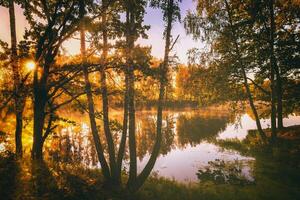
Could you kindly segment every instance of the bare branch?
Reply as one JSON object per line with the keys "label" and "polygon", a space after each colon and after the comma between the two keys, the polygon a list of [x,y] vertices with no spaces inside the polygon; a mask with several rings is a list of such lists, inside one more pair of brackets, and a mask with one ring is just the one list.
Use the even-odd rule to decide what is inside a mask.
{"label": "bare branch", "polygon": [[181,35],[178,35],[173,43],[169,49],[169,52],[172,51],[172,50],[177,42],[180,36]]}

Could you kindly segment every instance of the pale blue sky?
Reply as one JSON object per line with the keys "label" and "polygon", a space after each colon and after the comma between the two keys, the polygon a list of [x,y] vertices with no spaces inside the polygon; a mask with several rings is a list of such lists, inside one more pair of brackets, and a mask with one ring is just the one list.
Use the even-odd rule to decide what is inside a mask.
{"label": "pale blue sky", "polygon": [[[152,46],[152,55],[158,58],[163,58],[164,46],[163,34],[164,28],[164,23],[162,19],[162,15],[161,10],[157,9],[147,8],[147,12],[145,16],[145,24],[151,26],[151,29],[147,32],[149,37],[147,40],[141,38],[138,42],[143,45]],[[204,46],[198,41],[194,41],[191,36],[187,36],[182,23],[177,22],[174,26],[172,33],[175,39],[179,35],[181,35],[173,50],[172,54],[176,54],[179,58],[179,62],[186,63],[187,61],[187,56],[186,54],[188,50],[195,47],[200,48]],[[8,9],[0,7],[0,39],[6,41],[10,41],[9,22]],[[26,24],[26,20],[21,10],[17,5],[16,9],[17,31],[19,41],[22,37],[25,29]],[[180,6],[183,20],[188,10],[195,10],[196,3],[191,0],[183,0]],[[78,43],[73,41],[69,41],[64,44],[68,51],[72,54],[78,53],[80,48]]]}
{"label": "pale blue sky", "polygon": [[[151,29],[148,32],[149,38],[146,40],[140,40],[142,44],[148,45],[152,45],[152,55],[159,58],[163,58],[164,48],[163,34],[164,28],[164,23],[162,19],[162,15],[161,10],[157,9],[148,8],[145,17],[145,24],[151,25]],[[172,53],[177,55],[182,63],[187,63],[187,56],[186,54],[188,50],[195,47],[198,48],[204,47],[203,46],[200,41],[194,41],[191,36],[186,35],[184,27],[182,23],[177,22],[173,28],[172,35],[174,36],[174,40],[178,35],[180,35],[179,39]],[[184,18],[188,10],[195,10],[197,4],[192,0],[184,0],[180,5],[181,9],[182,21]]]}

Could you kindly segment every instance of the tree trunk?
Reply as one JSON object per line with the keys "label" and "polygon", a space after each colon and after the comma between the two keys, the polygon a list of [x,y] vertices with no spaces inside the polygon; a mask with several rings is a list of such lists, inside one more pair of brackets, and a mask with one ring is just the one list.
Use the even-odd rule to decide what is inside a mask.
{"label": "tree trunk", "polygon": [[[91,85],[89,80],[88,71],[88,70],[85,66],[83,72],[84,72],[85,88],[87,96],[88,102],[88,106],[89,114],[91,129],[93,137],[94,142],[98,156],[102,169],[103,174],[106,180],[106,181],[110,181],[110,174],[108,165],[104,156],[103,149],[98,132],[97,125],[96,125],[94,104],[92,94]],[[84,35],[81,30],[81,39],[86,37],[82,36]]]}
{"label": "tree trunk", "polygon": [[[81,53],[82,57],[83,69],[85,83],[85,87],[88,103],[89,118],[90,120],[91,130],[94,142],[98,157],[106,183],[110,184],[111,178],[109,167],[105,158],[103,148],[100,139],[97,127],[96,120],[94,104],[91,87],[91,84],[89,80],[89,75],[88,68],[84,66],[86,62],[86,56],[85,35],[85,31],[84,24],[82,24],[81,27],[80,35],[81,43]],[[84,0],[80,0],[80,17],[83,19],[85,12],[85,7]]]}
{"label": "tree trunk", "polygon": [[128,190],[132,192],[136,192],[144,183],[150,174],[156,162],[157,158],[159,155],[162,138],[162,114],[164,102],[165,92],[165,81],[164,81],[160,83],[160,90],[158,103],[157,116],[157,126],[156,133],[157,131],[156,140],[150,158],[143,170],[136,179],[136,181],[131,183],[132,184],[128,184]]}
{"label": "tree trunk", "polygon": [[[50,66],[52,65],[54,60],[54,56],[51,51],[50,49],[49,51],[45,56],[45,60],[43,66],[43,68],[37,66],[34,70],[33,90],[34,102],[34,117],[33,138],[32,159],[37,160],[43,160],[43,152],[42,154],[44,141],[43,136],[46,113],[46,107],[48,99],[47,81],[48,79]],[[39,59],[38,54],[36,54],[36,61],[40,60]],[[42,69],[42,73],[37,72]],[[40,49],[36,50],[39,51]]]}
{"label": "tree trunk", "polygon": [[43,158],[42,150],[43,148],[42,135],[43,137],[43,130],[45,119],[45,109],[46,103],[45,99],[46,99],[45,95],[44,90],[40,89],[38,83],[38,81],[35,77],[34,86],[34,131],[32,154],[32,158],[35,160],[42,160]]}
{"label": "tree trunk", "polygon": [[[280,71],[276,71],[277,81],[277,85],[276,90],[277,88],[277,111],[278,129],[282,129],[284,128],[283,121],[283,107],[282,100],[283,96],[282,87],[282,79],[280,73]],[[280,70],[278,67],[277,70]]]}
{"label": "tree trunk", "polygon": [[[282,80],[280,68],[277,63],[277,59],[276,58],[274,49],[275,43],[274,43],[276,32],[276,28],[274,12],[274,0],[269,0],[270,20],[270,26],[271,24],[270,31],[270,57],[271,73],[275,74],[275,75],[270,75],[274,77],[273,78],[271,76],[271,83],[273,79],[272,90],[274,90],[274,95],[272,92],[272,99],[276,100],[274,96],[277,96],[277,112],[273,110],[276,110],[276,106],[274,104],[272,107],[273,112],[275,112],[276,114],[274,114],[273,113],[273,118],[276,118],[276,115],[277,114],[277,122],[278,129],[282,129],[284,127],[283,124],[283,108],[282,99],[283,93],[282,84]],[[276,130],[275,131],[275,132],[272,131],[272,136],[276,138]],[[273,124],[275,128],[276,129],[276,119],[275,120],[275,124],[273,121]],[[276,84],[275,85],[274,76],[276,75]]]}
{"label": "tree trunk", "polygon": [[168,4],[168,8],[167,13],[168,18],[166,32],[166,38],[165,51],[164,60],[162,64],[160,66],[160,87],[158,103],[157,114],[156,141],[153,148],[151,155],[148,162],[145,167],[137,178],[135,182],[132,184],[128,185],[128,189],[133,192],[137,191],[144,183],[150,174],[156,162],[157,158],[159,155],[162,138],[162,126],[163,108],[165,101],[166,96],[167,76],[168,71],[169,59],[171,37],[171,33],[173,20],[174,4],[173,0],[170,0]]}
{"label": "tree trunk", "polygon": [[225,3],[227,11],[229,17],[229,21],[233,38],[235,47],[235,49],[237,56],[237,60],[242,70],[243,83],[247,94],[249,103],[252,111],[254,115],[258,131],[260,135],[263,142],[266,142],[267,138],[265,133],[262,128],[261,125],[258,113],[256,109],[252,95],[250,89],[248,82],[246,71],[242,59],[239,47],[237,42],[237,38],[235,30],[233,26],[232,17],[230,7],[227,1],[228,0],[225,0]]}
{"label": "tree trunk", "polygon": [[23,120],[23,111],[20,111],[16,113],[16,125],[15,136],[16,152],[17,156],[22,157],[23,150],[22,149],[22,136]]}
{"label": "tree trunk", "polygon": [[128,84],[128,107],[129,127],[128,131],[129,133],[129,149],[130,157],[129,176],[128,185],[132,185],[136,179],[137,175],[137,165],[136,150],[135,127],[135,107],[134,103],[135,99],[134,78],[134,69],[132,57],[132,50],[134,47],[134,39],[133,37],[135,26],[134,6],[132,1],[130,1],[127,10],[126,18],[127,24],[127,34],[126,38],[127,44],[127,50]]}
{"label": "tree trunk", "polygon": [[[54,55],[53,55],[51,50],[47,50],[50,51],[45,55],[45,59],[44,63],[43,68],[37,66],[34,70],[33,90],[34,102],[34,120],[33,135],[33,139],[32,158],[35,160],[43,160],[43,145],[46,138],[43,139],[44,128],[46,113],[46,106],[49,99],[48,98],[47,82],[48,80],[50,66],[53,64],[54,59]],[[36,56],[36,61],[39,60],[38,55],[37,53]],[[41,74],[37,71],[42,70]]]}
{"label": "tree trunk", "polygon": [[106,12],[104,6],[105,4],[106,6],[106,1],[103,1],[103,8],[102,21],[104,29],[103,30],[103,48],[102,61],[103,65],[100,71],[101,75],[101,83],[102,101],[103,117],[104,131],[108,145],[108,149],[110,165],[111,174],[112,182],[115,186],[119,186],[119,181],[118,179],[116,162],[115,153],[115,148],[113,139],[110,128],[109,121],[109,117],[108,96],[106,79],[105,64],[107,60],[108,48],[108,34],[106,28]]}
{"label": "tree trunk", "polygon": [[247,77],[243,64],[241,64],[242,66],[242,70],[244,82],[244,86],[246,89],[246,91],[248,98],[251,109],[255,117],[255,119],[258,131],[262,140],[262,141],[266,142],[267,140],[267,139],[266,135],[261,126],[261,125],[258,113],[255,106],[253,99],[248,82]]}
{"label": "tree trunk", "polygon": [[133,70],[130,70],[128,79],[129,77],[128,83],[129,87],[128,94],[128,101],[129,105],[128,106],[129,126],[129,143],[130,161],[129,178],[128,183],[129,185],[133,183],[135,181],[137,174],[137,165],[136,150],[136,146],[135,127],[135,117],[134,92],[135,94],[134,87],[134,79]]}
{"label": "tree trunk", "polygon": [[[42,154],[44,141],[46,140],[46,136],[44,134],[44,129],[46,114],[46,106],[49,99],[48,95],[47,84],[49,73],[50,66],[53,65],[54,57],[51,50],[47,50],[50,51],[45,55],[45,59],[44,63],[43,68],[37,66],[34,70],[33,91],[34,101],[33,105],[34,109],[34,120],[33,135],[33,139],[32,158],[35,160],[42,160],[43,158],[43,152]],[[37,53],[36,55],[36,61],[39,60]],[[41,70],[42,72],[41,73],[37,72]]]}
{"label": "tree trunk", "polygon": [[11,42],[11,62],[13,74],[14,86],[14,95],[15,113],[16,119],[15,140],[16,152],[17,156],[22,157],[22,136],[23,120],[23,116],[24,104],[22,95],[20,90],[21,90],[20,86],[21,82],[20,77],[20,72],[18,60],[17,45],[16,28],[14,2],[13,0],[9,0],[9,12],[10,20]]}
{"label": "tree trunk", "polygon": [[128,76],[126,71],[125,73],[125,83],[124,102],[124,106],[123,104],[124,109],[123,122],[122,134],[119,148],[117,160],[117,169],[118,175],[117,173],[118,179],[121,183],[122,164],[123,159],[125,151],[127,137],[128,125]]}
{"label": "tree trunk", "polygon": [[275,29],[274,16],[274,7],[273,9],[274,4],[274,0],[269,0],[270,21],[270,46],[270,70],[271,74],[270,78],[271,84],[271,139],[272,143],[274,143],[277,137],[276,128],[276,94],[275,75],[275,71],[276,64],[274,52],[274,33]]}

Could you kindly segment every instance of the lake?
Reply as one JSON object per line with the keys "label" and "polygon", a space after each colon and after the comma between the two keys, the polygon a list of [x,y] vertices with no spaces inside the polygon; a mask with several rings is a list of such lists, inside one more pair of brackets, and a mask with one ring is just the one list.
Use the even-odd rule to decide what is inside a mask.
{"label": "lake", "polygon": [[[256,125],[251,115],[245,112],[234,113],[227,110],[212,109],[206,110],[197,110],[187,109],[189,110],[165,111],[163,119],[163,139],[161,147],[161,153],[157,160],[152,173],[186,183],[199,181],[197,174],[198,170],[208,167],[211,161],[221,160],[227,163],[239,163],[239,167],[241,171],[241,175],[250,181],[254,181],[253,166],[256,161],[255,157],[244,156],[237,151],[230,150],[226,150],[219,146],[216,141],[223,139],[231,139],[236,138],[240,140],[245,138],[249,130],[256,129]],[[63,162],[78,163],[90,168],[100,168],[92,140],[87,118],[82,118],[82,120],[77,121],[75,125],[70,125],[66,128],[62,126],[57,133],[47,143],[45,147],[47,156],[50,160]],[[155,139],[156,111],[138,111],[136,114],[136,134],[137,144],[138,170],[141,171],[148,161]],[[288,126],[300,124],[300,117],[295,114],[290,114],[284,120],[284,125]],[[115,112],[110,116],[117,121],[121,121],[122,117],[122,112]],[[261,122],[264,129],[270,127],[270,119],[262,119]],[[115,140],[118,141],[120,133],[115,127],[114,136]],[[74,113],[64,113],[71,118]],[[127,161],[124,164],[126,172]],[[128,159],[128,150],[126,156]],[[101,135],[102,139],[105,136]]]}

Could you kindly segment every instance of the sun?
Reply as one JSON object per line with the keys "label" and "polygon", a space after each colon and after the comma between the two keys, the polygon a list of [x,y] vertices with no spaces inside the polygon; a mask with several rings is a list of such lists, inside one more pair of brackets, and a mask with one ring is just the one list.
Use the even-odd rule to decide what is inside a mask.
{"label": "sun", "polygon": [[26,62],[25,67],[26,65],[27,70],[31,71],[35,69],[36,65],[35,62],[31,61],[27,61],[29,62]]}

